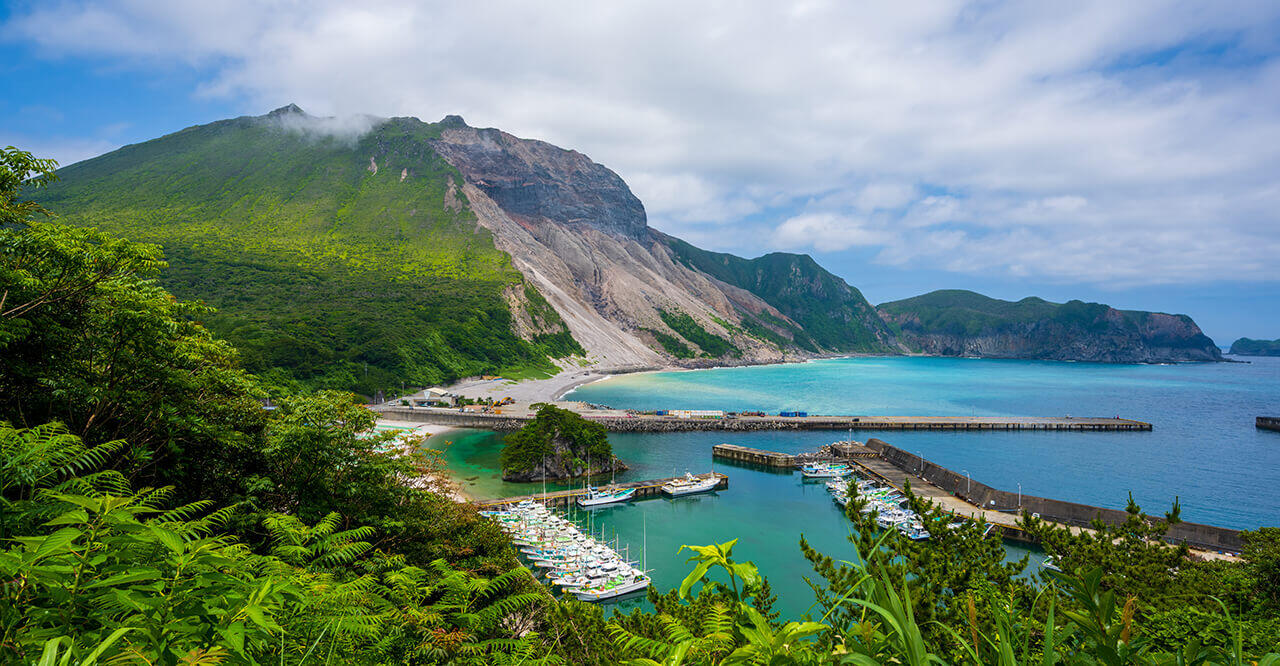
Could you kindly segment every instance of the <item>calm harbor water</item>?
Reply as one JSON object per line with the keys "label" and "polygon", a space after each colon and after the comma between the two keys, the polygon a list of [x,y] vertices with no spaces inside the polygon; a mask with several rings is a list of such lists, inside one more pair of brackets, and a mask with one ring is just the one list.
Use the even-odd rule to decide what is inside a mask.
{"label": "calm harbor water", "polygon": [[[1254,416],[1280,413],[1280,359],[1256,358],[1249,364],[1200,364],[1151,366],[933,358],[853,358],[796,364],[618,376],[579,388],[566,398],[636,409],[674,408],[777,411],[794,408],[820,414],[1048,416],[1120,416],[1152,422],[1150,433],[959,432],[854,432],[856,440],[877,437],[999,488],[1084,503],[1123,508],[1129,491],[1150,513],[1162,512],[1179,495],[1186,520],[1244,529],[1280,524],[1280,433],[1255,430]],[[629,547],[637,559],[644,541],[647,562],[661,591],[677,585],[688,569],[678,546],[740,538],[735,555],[755,561],[770,579],[785,614],[803,613],[813,598],[802,577],[813,573],[796,546],[801,534],[822,551],[837,557],[849,557],[848,524],[820,484],[803,484],[798,476],[720,465],[731,478],[729,490],[701,497],[650,500],[594,512],[592,526]],[[844,436],[841,432],[611,434],[616,453],[632,467],[617,480],[636,480],[711,469],[711,446],[724,441],[789,453],[810,450]],[[497,471],[501,437],[484,431],[455,431],[447,435],[446,461],[472,496],[491,497],[539,492],[541,484],[503,484]],[[1027,551],[1010,547],[1011,557]]]}

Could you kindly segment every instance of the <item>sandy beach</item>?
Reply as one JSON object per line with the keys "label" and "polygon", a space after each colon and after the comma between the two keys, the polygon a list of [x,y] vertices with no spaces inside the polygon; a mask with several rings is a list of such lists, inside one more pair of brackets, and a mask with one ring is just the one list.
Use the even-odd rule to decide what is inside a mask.
{"label": "sandy beach", "polygon": [[474,399],[492,398],[498,400],[509,397],[519,403],[528,403],[559,400],[567,393],[578,386],[608,378],[611,374],[597,371],[589,368],[568,368],[549,378],[515,381],[504,379],[482,379],[464,380],[447,388],[451,392],[464,397]]}

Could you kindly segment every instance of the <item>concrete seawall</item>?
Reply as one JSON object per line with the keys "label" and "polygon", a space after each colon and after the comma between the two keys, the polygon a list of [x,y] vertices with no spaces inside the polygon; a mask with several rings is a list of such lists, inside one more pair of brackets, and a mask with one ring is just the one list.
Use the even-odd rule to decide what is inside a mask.
{"label": "concrete seawall", "polygon": [[[955,472],[873,438],[866,442],[867,447],[877,452],[881,458],[900,469],[920,477],[932,484],[974,505],[990,510],[1013,511],[1023,510],[1040,515],[1042,519],[1073,526],[1088,527],[1094,518],[1101,518],[1105,523],[1116,524],[1123,523],[1129,515],[1124,511],[1045,498],[999,490]],[[1195,523],[1183,522],[1170,527],[1165,539],[1172,543],[1185,543],[1193,547],[1214,551],[1239,552],[1242,547],[1241,531]]]}
{"label": "concrete seawall", "polygon": [[[1151,431],[1151,423],[1119,418],[1047,417],[992,417],[824,416],[792,417],[770,416],[741,416],[721,418],[683,418],[643,415],[631,416],[599,415],[586,411],[582,415],[614,432],[752,431],[799,430],[938,430],[946,431],[991,430],[1108,431],[1130,432]],[[525,415],[472,413],[450,409],[390,407],[380,411],[389,418],[413,422],[430,422],[451,426],[503,431],[517,430],[531,418]]]}
{"label": "concrete seawall", "polygon": [[1280,417],[1270,417],[1260,416],[1256,418],[1256,428],[1276,431],[1280,432]]}

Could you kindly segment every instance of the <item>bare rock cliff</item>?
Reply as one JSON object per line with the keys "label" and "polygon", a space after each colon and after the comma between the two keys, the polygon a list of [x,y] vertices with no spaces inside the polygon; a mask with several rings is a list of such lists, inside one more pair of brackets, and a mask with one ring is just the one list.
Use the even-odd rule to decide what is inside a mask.
{"label": "bare rock cliff", "polygon": [[[675,360],[655,336],[668,336],[697,354],[680,362],[687,365],[770,362],[802,357],[801,353],[747,333],[741,325],[743,313],[763,313],[789,323],[785,315],[758,297],[674,260],[670,248],[647,227],[644,208],[618,175],[578,152],[561,149],[541,141],[523,140],[497,130],[470,128],[457,119],[445,121],[448,126],[432,145],[437,152],[463,175],[462,191],[482,225],[492,231],[498,248],[510,254],[515,265],[555,308],[592,361],[606,368],[656,367]],[[689,316],[705,333],[725,340],[731,352],[710,354],[668,324],[673,315]]]}

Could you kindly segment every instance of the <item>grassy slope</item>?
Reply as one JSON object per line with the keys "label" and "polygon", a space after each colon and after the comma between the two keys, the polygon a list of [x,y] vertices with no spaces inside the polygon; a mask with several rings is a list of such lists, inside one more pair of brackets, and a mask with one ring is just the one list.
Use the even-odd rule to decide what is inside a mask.
{"label": "grassy slope", "polygon": [[[42,202],[66,223],[97,226],[132,239],[162,244],[172,265],[162,280],[178,297],[202,299],[220,310],[207,323],[243,351],[247,368],[289,382],[366,391],[434,382],[510,367],[548,366],[547,353],[560,356],[580,350],[567,331],[525,343],[512,333],[511,318],[501,296],[505,288],[520,288],[522,278],[460,198],[446,196],[451,178],[461,184],[461,178],[424,143],[439,127],[410,119],[392,119],[355,141],[288,131],[268,118],[240,118],[192,128],[58,170],[62,181],[42,195]],[[370,171],[370,156],[378,162],[377,174]]]}
{"label": "grassy slope", "polygon": [[861,293],[821,267],[810,256],[785,253],[772,253],[751,260],[732,255],[705,251],[678,239],[667,237],[667,242],[677,259],[688,266],[757,295],[801,326],[802,331],[773,318],[761,319],[744,314],[745,328],[760,337],[770,339],[768,331],[786,331],[798,346],[814,351],[819,349],[835,351],[888,351],[889,347],[884,342],[891,334]]}

